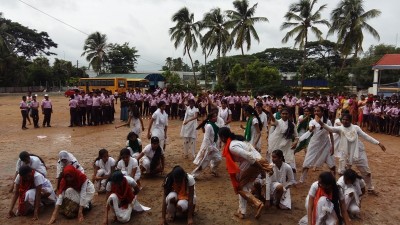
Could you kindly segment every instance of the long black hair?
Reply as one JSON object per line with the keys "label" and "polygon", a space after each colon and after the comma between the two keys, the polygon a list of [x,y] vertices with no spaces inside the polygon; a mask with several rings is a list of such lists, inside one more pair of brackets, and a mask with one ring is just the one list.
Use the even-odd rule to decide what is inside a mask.
{"label": "long black hair", "polygon": [[263,125],[259,116],[256,110],[250,105],[246,105],[244,108],[244,112],[245,111],[251,115],[253,115],[257,118],[258,122],[258,125],[261,132]]}
{"label": "long black hair", "polygon": [[229,138],[231,138],[231,140],[245,141],[245,138],[244,137],[240,135],[236,135],[235,133],[231,132],[230,128],[226,127],[222,127],[219,129],[219,133],[218,133],[220,137]]}
{"label": "long black hair", "polygon": [[175,180],[180,181],[183,179],[185,180],[185,186],[187,189],[188,182],[188,178],[187,174],[181,166],[177,165],[175,165],[171,172],[167,174],[166,178],[164,180],[163,184],[163,188],[165,193],[169,193],[172,191]]}
{"label": "long black hair", "polygon": [[215,116],[217,116],[217,114],[213,112],[212,112],[208,114],[205,120],[204,120],[197,126],[196,130],[198,130],[205,127],[205,125],[209,122],[210,122],[211,119]]}
{"label": "long black hair", "polygon": [[[150,172],[156,169],[160,162],[161,156],[162,154],[162,150],[160,145],[158,141],[158,146],[156,150],[155,149],[155,153],[150,163]],[[152,142],[153,144],[153,141]]]}
{"label": "long black hair", "polygon": [[[295,127],[293,121],[290,119],[290,115],[289,115],[288,120],[288,127],[284,134],[284,137],[287,139],[292,139],[294,134],[294,131]],[[283,108],[281,112],[281,113],[285,111],[289,114],[289,113],[290,113],[288,109],[287,108]]]}
{"label": "long black hair", "polygon": [[121,149],[119,157],[117,161],[118,163],[122,158],[123,156],[127,155],[131,156],[130,151],[130,150],[126,148],[122,148],[124,149]]}
{"label": "long black hair", "polygon": [[44,161],[40,156],[33,154],[29,153],[26,151],[22,151],[19,155],[20,160],[23,161],[27,160],[30,156],[34,156],[38,158],[39,158],[40,162],[41,161],[45,168],[47,168],[47,167]]}
{"label": "long black hair", "polygon": [[336,180],[332,173],[330,172],[322,172],[319,176],[319,183],[320,183],[326,186],[331,186],[332,188],[332,202],[334,205],[334,209],[337,216],[339,220],[339,224],[343,224],[343,219],[341,214],[339,200],[340,202],[339,193],[339,188],[336,182]]}
{"label": "long black hair", "polygon": [[345,180],[347,179],[351,181],[353,184],[356,180],[357,179],[361,179],[363,178],[354,171],[355,170],[350,169],[346,169],[343,174]]}
{"label": "long black hair", "polygon": [[108,153],[109,152],[105,149],[100,149],[98,153],[98,157],[94,160],[94,163],[99,160],[102,159],[104,155]]}

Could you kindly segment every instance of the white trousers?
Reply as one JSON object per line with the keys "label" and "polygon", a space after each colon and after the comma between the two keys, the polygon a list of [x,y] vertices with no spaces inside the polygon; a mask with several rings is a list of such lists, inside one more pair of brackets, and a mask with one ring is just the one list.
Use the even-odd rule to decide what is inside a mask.
{"label": "white trousers", "polygon": [[[246,215],[247,209],[247,200],[244,198],[239,194],[238,193],[239,201],[239,210],[241,214]],[[251,192],[251,191],[253,184],[254,183],[249,183],[245,185],[242,189],[242,190],[247,192]]]}
{"label": "white trousers", "polygon": [[[313,207],[316,207],[316,225],[336,225],[338,221],[338,219],[334,210],[334,206],[332,202],[324,196],[320,197],[316,206]],[[308,210],[308,202],[309,196],[307,196],[305,205],[307,210]],[[307,219],[307,215],[306,217],[303,219]]]}
{"label": "white trousers", "polygon": [[[129,222],[131,216],[132,210],[132,203],[128,205],[128,206],[126,209],[119,207],[120,201],[116,194],[112,193],[109,197],[107,201],[107,205],[108,204],[111,206],[118,221],[122,223],[126,223]],[[133,201],[135,201],[134,199]]]}
{"label": "white trousers", "polygon": [[[101,179],[103,180],[99,180],[95,181],[94,186],[96,191],[100,192],[104,191],[106,187],[107,179]],[[97,172],[96,176],[99,177],[103,176],[108,175],[104,169],[99,169]]]}
{"label": "white trousers", "polygon": [[[183,213],[187,212],[188,208],[188,200],[178,200],[178,196],[176,192],[170,192],[166,197],[166,204],[167,208],[166,209],[167,213],[171,215],[175,215],[176,211],[176,209],[178,206],[182,209],[182,213]],[[194,196],[193,203],[195,206],[196,202],[196,196]],[[171,203],[171,199],[172,201],[176,204]]]}
{"label": "white trousers", "polygon": [[196,139],[194,138],[189,137],[185,137],[184,140],[184,146],[183,144],[184,150],[184,155],[187,156],[188,156],[189,151],[190,151],[194,159],[195,155],[196,143]]}
{"label": "white trousers", "polygon": [[192,174],[194,177],[198,177],[203,170],[209,165],[212,172],[216,172],[217,168],[219,165],[222,159],[221,154],[219,151],[209,151],[207,154],[201,161],[198,165],[193,171]]}
{"label": "white trousers", "polygon": [[[35,203],[36,193],[36,188],[34,188],[29,190],[25,193],[25,197],[24,201],[27,202],[33,207]],[[56,199],[56,196],[52,187],[44,187],[41,192],[44,193],[50,193],[50,195],[46,200],[46,202],[51,203],[55,203]]]}

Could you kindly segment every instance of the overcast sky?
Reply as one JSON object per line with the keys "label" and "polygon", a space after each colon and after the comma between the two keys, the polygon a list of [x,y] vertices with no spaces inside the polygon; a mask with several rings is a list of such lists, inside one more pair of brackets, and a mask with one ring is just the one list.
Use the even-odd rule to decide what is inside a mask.
{"label": "overcast sky", "polygon": [[[59,19],[88,34],[98,31],[107,35],[108,42],[119,43],[129,42],[131,46],[135,46],[140,56],[137,66],[137,70],[142,71],[159,70],[167,57],[182,57],[186,63],[190,64],[189,58],[183,55],[182,47],[175,49],[168,33],[168,28],[175,26],[170,17],[181,8],[185,6],[194,14],[196,21],[202,19],[204,14],[213,8],[219,7],[223,10],[233,9],[232,0],[20,0],[0,0],[1,10],[6,18],[35,30],[47,32],[52,40],[58,44],[58,49],[50,49],[58,55],[55,57],[71,61],[75,64],[78,59],[80,65],[87,65],[85,58],[81,56],[86,35],[53,19],[21,2],[23,1]],[[257,23],[256,28],[260,38],[260,44],[253,40],[251,50],[247,53],[253,53],[274,47],[293,47],[293,41],[282,45],[281,40],[287,31],[280,31],[280,26],[284,21],[283,17],[289,6],[294,0],[250,0],[250,6],[258,2],[256,16],[268,17],[270,23]],[[373,8],[381,10],[382,15],[368,22],[379,32],[381,38],[378,42],[366,33],[363,46],[366,51],[369,46],[381,43],[396,45],[396,37],[400,32],[400,19],[397,15],[400,8],[400,0],[365,0],[365,9],[368,10]],[[320,0],[317,5],[329,4],[323,13],[323,18],[329,19],[330,11],[338,5],[339,0]],[[204,58],[199,50],[192,57],[204,64]],[[230,51],[228,55],[240,54],[240,51]],[[322,32],[326,35],[327,28],[321,27]],[[316,40],[313,35],[308,40]],[[334,37],[329,38],[334,41]]]}

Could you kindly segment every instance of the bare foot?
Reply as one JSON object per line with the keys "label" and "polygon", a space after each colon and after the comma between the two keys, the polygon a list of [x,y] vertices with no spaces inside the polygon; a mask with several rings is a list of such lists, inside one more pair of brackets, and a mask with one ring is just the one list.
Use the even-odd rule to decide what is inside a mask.
{"label": "bare foot", "polygon": [[255,219],[259,219],[261,215],[262,210],[264,206],[264,205],[262,202],[257,208],[257,212],[255,216]]}
{"label": "bare foot", "polygon": [[235,216],[240,219],[245,219],[245,215],[239,212],[235,212],[234,215]]}

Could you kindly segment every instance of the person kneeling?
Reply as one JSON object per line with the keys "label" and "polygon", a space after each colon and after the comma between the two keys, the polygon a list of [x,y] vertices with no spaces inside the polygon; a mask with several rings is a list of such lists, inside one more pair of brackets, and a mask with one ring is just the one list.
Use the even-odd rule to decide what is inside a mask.
{"label": "person kneeling", "polygon": [[345,169],[344,175],[338,179],[337,183],[341,188],[340,190],[345,198],[346,208],[350,217],[358,218],[360,217],[361,197],[361,196],[365,194],[365,183],[361,176],[358,175],[355,171],[351,169],[347,169],[346,171]]}
{"label": "person kneeling", "polygon": [[[118,221],[122,223],[126,223],[130,221],[132,210],[137,211],[146,211],[150,209],[150,208],[143,206],[136,200],[136,196],[139,191],[139,189],[135,181],[132,177],[126,176],[125,177],[121,171],[115,171],[110,178],[106,185],[107,197],[106,215],[105,219],[104,224],[108,224],[108,213],[111,207],[114,214],[114,221]],[[131,190],[134,189],[134,191]]]}
{"label": "person kneeling", "polygon": [[[41,200],[47,203],[54,203],[56,200],[56,196],[53,190],[53,188],[49,180],[44,177],[41,173],[37,172],[28,166],[24,165],[20,167],[19,172],[15,180],[16,190],[12,199],[8,217],[9,218],[16,216],[24,216],[28,214],[33,211],[34,215],[33,219],[38,221],[38,216],[39,208],[41,204]],[[14,213],[13,208],[18,198],[18,204],[17,211],[18,212]]]}
{"label": "person kneeling", "polygon": [[93,183],[80,171],[73,166],[68,164],[63,170],[59,187],[57,192],[58,196],[57,202],[51,218],[48,224],[51,224],[55,222],[57,218],[60,207],[62,213],[68,218],[73,218],[77,216],[80,223],[84,220],[83,213],[83,208],[87,209],[91,209],[91,201],[93,198],[95,193],[95,189]]}
{"label": "person kneeling", "polygon": [[140,163],[140,170],[141,168],[143,174],[149,174],[153,175],[161,173],[164,171],[164,152],[160,145],[160,141],[158,137],[152,137],[151,140],[151,144],[148,144],[143,150],[137,157],[137,159]]}
{"label": "person kneeling", "polygon": [[187,225],[193,225],[193,215],[195,207],[196,202],[195,187],[195,180],[193,176],[185,172],[183,168],[179,166],[175,166],[173,169],[166,177],[163,184],[164,192],[162,208],[162,220],[161,225],[167,224],[166,217],[167,212],[169,221],[173,221],[177,213],[182,214],[187,213]]}

